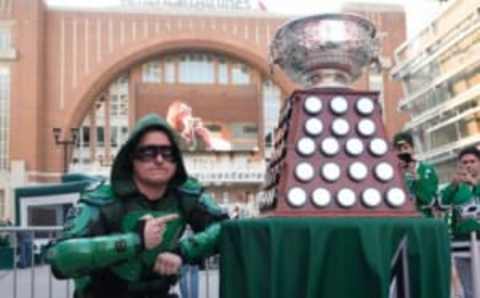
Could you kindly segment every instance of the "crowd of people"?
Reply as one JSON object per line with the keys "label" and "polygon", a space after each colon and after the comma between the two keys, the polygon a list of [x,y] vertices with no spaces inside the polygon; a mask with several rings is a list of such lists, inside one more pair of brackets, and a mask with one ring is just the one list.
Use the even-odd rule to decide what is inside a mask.
{"label": "crowd of people", "polygon": [[[453,241],[469,240],[471,233],[480,230],[480,150],[473,146],[464,148],[458,155],[456,169],[451,179],[440,188],[437,172],[431,165],[415,159],[413,137],[408,133],[398,133],[393,140],[393,144],[397,153],[399,168],[403,175],[406,187],[415,201],[417,210],[427,217],[434,217],[443,219],[448,223]],[[452,283],[452,287],[458,297],[473,298],[473,282],[471,264],[471,258],[459,258],[452,261],[453,283],[458,274],[460,284]]]}

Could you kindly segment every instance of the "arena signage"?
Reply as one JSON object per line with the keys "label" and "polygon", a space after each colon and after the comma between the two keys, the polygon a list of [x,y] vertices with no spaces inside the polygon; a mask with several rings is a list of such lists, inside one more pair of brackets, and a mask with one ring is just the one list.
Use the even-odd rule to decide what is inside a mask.
{"label": "arena signage", "polygon": [[122,5],[126,7],[155,7],[162,8],[166,7],[171,8],[179,8],[198,9],[221,10],[251,10],[252,6],[249,0],[121,0]]}

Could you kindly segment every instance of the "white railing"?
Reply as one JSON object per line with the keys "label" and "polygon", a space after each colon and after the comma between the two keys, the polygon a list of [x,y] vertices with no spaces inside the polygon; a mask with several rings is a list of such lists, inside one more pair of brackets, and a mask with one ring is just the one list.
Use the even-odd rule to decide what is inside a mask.
{"label": "white railing", "polygon": [[[470,259],[470,268],[468,268],[470,272],[472,289],[469,289],[472,291],[473,297],[480,297],[480,243],[477,237],[477,233],[473,231],[470,235],[470,241],[452,241],[452,254],[453,260],[464,259]],[[461,274],[458,270],[458,266],[456,271]]]}
{"label": "white railing", "polygon": [[7,237],[10,245],[6,246],[0,247],[0,288],[2,297],[23,298],[27,297],[34,298],[56,298],[71,297],[73,292],[72,289],[71,281],[59,281],[54,279],[50,271],[49,266],[45,264],[45,252],[46,248],[45,244],[57,237],[61,231],[61,227],[33,227],[29,228],[9,227],[0,227],[0,234],[3,238]]}
{"label": "white railing", "polygon": [[476,65],[480,60],[480,53],[472,53],[468,60],[464,62],[459,66],[435,79],[432,83],[417,91],[412,94],[406,96],[398,102],[398,106],[400,110],[404,109],[407,105],[415,101],[421,96],[425,94],[429,91],[437,87],[441,84],[463,71],[467,68]]}
{"label": "white railing", "polygon": [[[30,227],[26,228],[16,227],[0,227],[0,238],[4,239],[8,238],[9,246],[0,246],[0,297],[11,298],[69,298],[73,297],[73,280],[56,280],[53,276],[49,267],[45,262],[45,256],[47,244],[61,235],[62,227],[56,226],[50,227]],[[198,292],[200,298],[219,298],[219,290],[218,257],[213,257],[206,260],[205,265],[205,270],[201,270],[198,275]],[[179,288],[177,284],[172,291],[179,292]]]}
{"label": "white railing", "polygon": [[421,114],[414,117],[408,122],[405,125],[405,129],[410,129],[418,126],[427,121],[440,116],[444,113],[465,103],[475,98],[480,95],[480,85],[477,85],[450,99],[431,109],[426,110]]}

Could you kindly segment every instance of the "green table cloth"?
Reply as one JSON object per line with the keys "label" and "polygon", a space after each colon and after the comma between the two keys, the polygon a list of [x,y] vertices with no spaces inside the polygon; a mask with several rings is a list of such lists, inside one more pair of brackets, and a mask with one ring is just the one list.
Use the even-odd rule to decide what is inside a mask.
{"label": "green table cloth", "polygon": [[264,218],[228,222],[223,225],[220,244],[220,298],[297,298],[301,297],[346,298],[388,298],[391,276],[391,261],[401,241],[406,235],[409,266],[409,277],[412,298],[449,298],[450,282],[450,253],[447,226],[440,220],[421,218]]}

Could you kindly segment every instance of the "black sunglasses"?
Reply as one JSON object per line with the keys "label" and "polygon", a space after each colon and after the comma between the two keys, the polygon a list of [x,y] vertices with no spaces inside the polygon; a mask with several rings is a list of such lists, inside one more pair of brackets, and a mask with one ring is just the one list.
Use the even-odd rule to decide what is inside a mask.
{"label": "black sunglasses", "polygon": [[146,162],[148,161],[152,161],[156,159],[158,155],[161,155],[163,159],[170,162],[174,162],[176,159],[175,151],[173,147],[168,145],[144,145],[137,147],[133,154],[133,158],[137,160]]}

